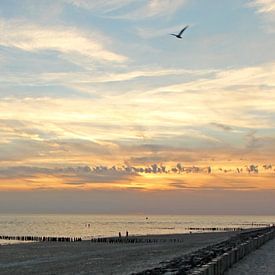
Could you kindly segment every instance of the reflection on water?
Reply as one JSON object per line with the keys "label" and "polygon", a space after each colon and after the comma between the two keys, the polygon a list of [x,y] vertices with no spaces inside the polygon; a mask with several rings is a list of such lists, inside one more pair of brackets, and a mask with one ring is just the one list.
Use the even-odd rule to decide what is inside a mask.
{"label": "reflection on water", "polygon": [[127,230],[132,235],[162,234],[177,233],[181,233],[190,232],[185,229],[191,227],[237,227],[248,228],[260,224],[271,224],[275,222],[275,216],[214,216],[182,215],[154,215],[150,216],[138,215],[81,215],[45,214],[41,215],[33,214],[0,214],[0,235],[21,236],[27,235],[36,236],[62,236],[87,238],[105,236],[117,236],[120,231],[124,236]]}

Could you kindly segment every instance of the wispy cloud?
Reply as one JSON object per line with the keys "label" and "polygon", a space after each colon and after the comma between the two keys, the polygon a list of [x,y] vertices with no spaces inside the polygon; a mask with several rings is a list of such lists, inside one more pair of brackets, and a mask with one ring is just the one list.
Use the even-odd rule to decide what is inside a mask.
{"label": "wispy cloud", "polygon": [[252,0],[250,3],[250,4],[252,7],[256,7],[259,13],[270,13],[274,14],[275,12],[275,1],[273,0]]}
{"label": "wispy cloud", "polygon": [[[164,146],[174,143],[174,147],[197,148],[228,146],[229,143],[234,147],[245,147],[244,134],[250,129],[270,129],[268,133],[261,133],[259,137],[267,137],[273,135],[275,126],[274,121],[275,100],[273,90],[275,85],[274,64],[264,64],[257,67],[251,67],[214,72],[207,76],[197,74],[197,80],[181,82],[176,85],[167,85],[160,88],[142,89],[137,86],[135,93],[131,90],[126,94],[108,94],[109,85],[100,93],[96,91],[97,98],[82,97],[74,98],[27,97],[18,99],[14,97],[4,98],[0,101],[1,117],[7,120],[21,119],[26,121],[30,121],[32,125],[37,125],[39,130],[46,129],[54,139],[83,139],[93,141],[99,141],[106,140],[115,144],[121,143],[132,145],[147,143]],[[70,81],[76,81],[75,89],[79,89],[82,84],[90,81],[88,74],[82,77],[72,74],[63,76],[47,75],[42,83],[53,82],[71,85]],[[160,78],[174,71],[159,70],[154,72],[138,71],[110,76],[109,81],[121,81],[141,76],[156,77]],[[16,130],[6,130],[0,135],[20,135]],[[226,130],[228,135],[219,134],[214,128]],[[108,81],[107,75],[100,79],[91,79],[91,81]],[[27,136],[31,131],[25,131],[21,134]],[[128,153],[129,157],[140,157]],[[240,131],[233,131],[229,129],[237,129]],[[86,93],[90,92],[88,87]]]}
{"label": "wispy cloud", "polygon": [[218,128],[219,129],[226,131],[232,131],[233,130],[232,127],[228,126],[230,125],[225,125],[221,123],[212,123],[210,124]]}
{"label": "wispy cloud", "polygon": [[137,68],[137,70],[132,70],[117,72],[106,72],[96,71],[88,72],[90,71],[70,72],[40,73],[31,72],[33,73],[19,73],[15,74],[9,73],[5,73],[1,74],[0,79],[2,83],[14,85],[18,84],[19,85],[63,85],[70,86],[72,83],[74,88],[79,87],[81,92],[81,86],[77,86],[77,84],[109,83],[112,82],[123,82],[133,80],[140,78],[160,78],[172,76],[182,76],[197,77],[201,76],[208,75],[215,72],[215,70],[199,70],[177,69],[168,69],[156,67],[152,67],[151,69]]}
{"label": "wispy cloud", "polygon": [[35,52],[46,50],[56,51],[64,57],[71,60],[75,59],[75,56],[82,57],[84,56],[92,61],[101,62],[112,62],[119,63],[124,62],[128,59],[124,56],[107,49],[105,46],[111,42],[97,32],[95,32],[88,34],[75,28],[65,27],[60,26],[56,27],[46,27],[28,23],[24,21],[8,20],[0,19],[0,45],[8,47],[13,47],[24,51]]}
{"label": "wispy cloud", "polygon": [[214,77],[204,79],[200,79],[193,81],[181,84],[174,85],[167,87],[160,88],[159,90],[168,91],[184,91],[189,90],[198,91],[202,89],[205,90],[217,90],[235,88],[240,88],[250,86],[272,88],[275,87],[275,72],[274,74],[275,63],[268,63],[257,66],[251,67],[238,68],[218,71]]}
{"label": "wispy cloud", "polygon": [[105,13],[106,13],[117,10],[134,2],[134,0],[104,0],[98,1],[80,0],[62,0],[66,3],[74,5],[78,7],[79,7],[91,10],[100,10]]}
{"label": "wispy cloud", "polygon": [[263,26],[265,31],[270,33],[274,33],[275,15],[275,1],[273,0],[251,0],[248,5],[254,9],[256,10],[256,12],[262,16],[265,22],[264,26]]}
{"label": "wispy cloud", "polygon": [[[274,89],[275,85],[274,63],[270,63],[255,67],[249,67],[237,69],[223,70],[206,79],[203,78],[174,85],[165,86],[146,92],[155,100],[155,104],[161,104],[165,102],[166,110],[173,106],[173,111],[179,110],[179,108],[172,98],[176,98],[185,105],[185,110],[181,114],[181,122],[184,118],[194,122],[197,118],[202,123],[206,122],[204,116],[200,117],[199,114],[202,109],[207,113],[207,120],[212,122],[216,121],[217,117],[223,116],[223,124],[253,127],[257,126],[262,127],[271,127],[273,119],[271,115],[275,107],[273,102],[274,94],[269,92]],[[177,116],[173,116],[174,122],[177,120]],[[167,119],[168,111],[165,115]],[[236,116],[237,112],[240,115]]]}
{"label": "wispy cloud", "polygon": [[186,3],[186,0],[152,0],[150,1],[146,1],[148,2],[144,7],[132,14],[137,16],[139,15],[143,15],[148,17],[164,15],[170,15],[174,13],[182,6]]}
{"label": "wispy cloud", "polygon": [[[138,1],[130,0],[108,0],[97,2],[90,1],[86,0],[63,0],[67,3],[72,4],[78,7],[98,11],[105,15],[112,15],[112,11],[121,12],[121,15],[114,15],[113,18],[129,19],[130,20],[135,19],[148,18],[158,16],[165,16],[170,15],[174,13],[188,1],[186,0],[142,0]],[[127,8],[127,10],[123,10],[123,8]]]}

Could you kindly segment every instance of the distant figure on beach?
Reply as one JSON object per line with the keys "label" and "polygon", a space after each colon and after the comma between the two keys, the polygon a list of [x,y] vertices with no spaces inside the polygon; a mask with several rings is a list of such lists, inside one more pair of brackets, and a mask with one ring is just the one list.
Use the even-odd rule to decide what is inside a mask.
{"label": "distant figure on beach", "polygon": [[128,231],[126,231],[126,237],[128,237]]}
{"label": "distant figure on beach", "polygon": [[148,217],[146,217],[146,220],[148,220]]}
{"label": "distant figure on beach", "polygon": [[121,232],[119,232],[119,238],[121,238]]}

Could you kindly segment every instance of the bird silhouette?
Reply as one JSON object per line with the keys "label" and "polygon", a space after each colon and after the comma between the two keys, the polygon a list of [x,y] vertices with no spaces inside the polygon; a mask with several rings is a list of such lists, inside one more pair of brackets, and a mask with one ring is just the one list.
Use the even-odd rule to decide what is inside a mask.
{"label": "bird silhouette", "polygon": [[169,34],[172,35],[180,39],[182,39],[182,35],[183,33],[189,26],[188,25],[186,26],[177,34]]}

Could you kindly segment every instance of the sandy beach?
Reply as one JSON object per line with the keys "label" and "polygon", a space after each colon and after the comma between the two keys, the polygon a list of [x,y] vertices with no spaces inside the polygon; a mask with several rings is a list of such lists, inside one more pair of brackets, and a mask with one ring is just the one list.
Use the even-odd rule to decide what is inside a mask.
{"label": "sandy beach", "polygon": [[[164,262],[211,244],[222,241],[238,233],[235,232],[216,232],[214,233],[180,234],[172,235],[150,236],[150,239],[162,240],[155,243],[119,244],[93,243],[86,241],[78,243],[27,243],[0,246],[0,273],[3,274],[96,274],[128,274],[159,266]],[[174,243],[174,239],[180,240]]]}
{"label": "sandy beach", "polygon": [[254,251],[243,259],[238,263],[231,268],[226,274],[227,275],[252,275],[250,274],[257,275],[274,275],[275,273],[275,239],[272,240],[268,242],[257,250]]}

